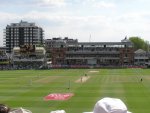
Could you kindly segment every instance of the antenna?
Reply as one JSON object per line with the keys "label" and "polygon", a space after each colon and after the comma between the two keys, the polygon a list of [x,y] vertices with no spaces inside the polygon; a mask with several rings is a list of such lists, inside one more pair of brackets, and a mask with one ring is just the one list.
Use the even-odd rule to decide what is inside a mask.
{"label": "antenna", "polygon": [[91,42],[91,35],[90,33],[89,42]]}

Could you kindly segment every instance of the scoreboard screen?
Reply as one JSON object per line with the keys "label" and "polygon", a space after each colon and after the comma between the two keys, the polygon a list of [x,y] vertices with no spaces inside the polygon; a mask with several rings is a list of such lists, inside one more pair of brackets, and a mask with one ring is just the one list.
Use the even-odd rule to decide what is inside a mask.
{"label": "scoreboard screen", "polygon": [[27,52],[35,52],[35,45],[23,45],[21,46],[20,47],[20,52],[26,53]]}

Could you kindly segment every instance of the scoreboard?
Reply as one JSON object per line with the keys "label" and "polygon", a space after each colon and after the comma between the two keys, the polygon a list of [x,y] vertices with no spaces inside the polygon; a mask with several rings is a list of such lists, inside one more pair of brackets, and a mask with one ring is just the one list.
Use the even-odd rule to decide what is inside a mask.
{"label": "scoreboard", "polygon": [[30,53],[35,52],[35,45],[21,45],[20,48],[20,52],[25,53],[27,53],[32,52]]}

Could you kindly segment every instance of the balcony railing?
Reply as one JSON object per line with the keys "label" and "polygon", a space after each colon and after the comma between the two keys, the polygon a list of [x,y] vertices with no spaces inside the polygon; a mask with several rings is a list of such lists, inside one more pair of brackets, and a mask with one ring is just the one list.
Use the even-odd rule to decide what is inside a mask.
{"label": "balcony railing", "polygon": [[119,60],[121,58],[117,57],[67,57],[64,59],[102,59],[106,60],[104,59],[109,60],[107,59],[114,60]]}
{"label": "balcony railing", "polygon": [[24,58],[24,59],[13,58],[13,61],[16,62],[16,61],[20,62],[24,62],[31,61],[29,62],[34,61],[32,62],[37,61],[42,61],[42,63],[45,59],[44,58],[40,59],[28,59]]}
{"label": "balcony railing", "polygon": [[121,52],[117,51],[66,51],[66,54],[119,54]]}

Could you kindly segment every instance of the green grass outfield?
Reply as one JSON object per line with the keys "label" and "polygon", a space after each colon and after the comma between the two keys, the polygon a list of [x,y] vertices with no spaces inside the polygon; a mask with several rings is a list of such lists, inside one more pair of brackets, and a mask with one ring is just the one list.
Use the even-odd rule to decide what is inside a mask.
{"label": "green grass outfield", "polygon": [[[119,98],[124,101],[130,111],[134,113],[150,113],[150,69],[56,69],[52,70],[20,70],[0,71],[0,103],[6,104],[12,108],[22,107],[30,110],[34,113],[48,113],[53,110],[64,109],[68,113],[81,113],[87,111],[92,111],[95,104],[98,100],[104,97],[114,97]],[[43,101],[43,97],[51,93],[68,93],[70,92],[75,94],[71,99],[64,101]],[[90,78],[86,82],[82,83],[75,83],[76,80],[80,79],[80,77],[85,75],[85,72]],[[140,81],[141,77],[143,80],[142,82]],[[70,90],[66,89],[70,86]],[[92,72],[96,70],[98,72]]]}

